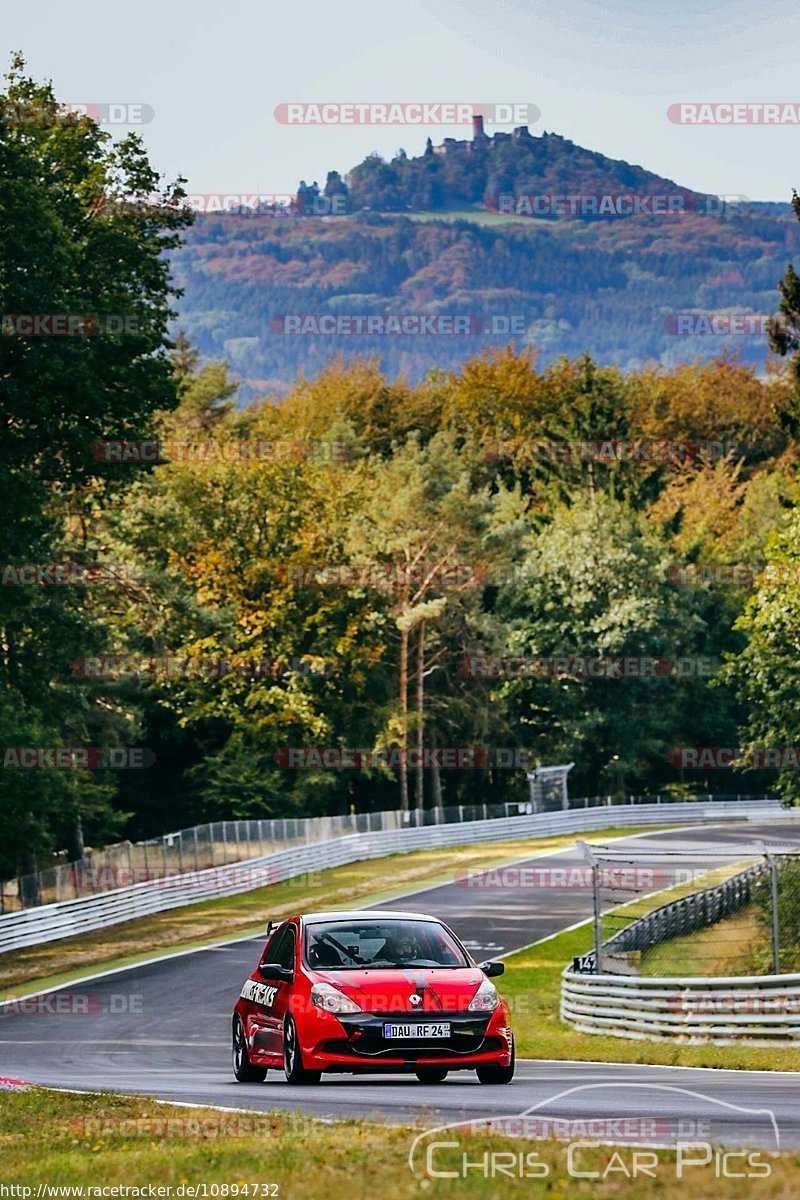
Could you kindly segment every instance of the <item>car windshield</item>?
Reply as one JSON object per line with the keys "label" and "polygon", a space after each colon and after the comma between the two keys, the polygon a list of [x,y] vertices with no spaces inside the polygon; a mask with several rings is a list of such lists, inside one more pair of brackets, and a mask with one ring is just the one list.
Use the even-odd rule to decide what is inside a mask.
{"label": "car windshield", "polygon": [[448,931],[437,922],[399,919],[391,920],[335,921],[309,925],[306,937],[306,961],[313,968],[350,970],[374,967],[421,967],[462,968],[470,965],[463,952]]}

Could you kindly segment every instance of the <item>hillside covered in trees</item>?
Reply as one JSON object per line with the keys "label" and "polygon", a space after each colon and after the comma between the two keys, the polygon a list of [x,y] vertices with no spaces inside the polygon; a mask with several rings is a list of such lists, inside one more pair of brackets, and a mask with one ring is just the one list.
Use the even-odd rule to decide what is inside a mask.
{"label": "hillside covered in trees", "polygon": [[[800,249],[798,230],[789,205],[723,201],[694,193],[647,171],[582,148],[557,135],[477,142],[412,158],[401,152],[389,163],[371,155],[344,177],[332,170],[323,186],[302,182],[294,208],[199,216],[173,266],[185,293],[180,302],[180,324],[207,357],[226,357],[245,399],[268,392],[284,394],[299,373],[318,373],[332,355],[377,357],[389,378],[402,374],[415,384],[432,368],[454,369],[487,346],[513,344],[517,350],[535,350],[543,363],[589,351],[599,362],[637,370],[649,359],[667,366],[732,350],[761,370],[767,353],[763,318],[776,310],[776,281]],[[344,326],[348,318],[408,314],[469,317],[467,334],[372,333]],[[634,197],[660,199],[663,211],[583,214],[583,202]],[[312,317],[303,332],[285,333],[286,316]],[[321,315],[341,318],[331,331],[319,328]],[[759,317],[744,328],[731,318],[744,313]]]}

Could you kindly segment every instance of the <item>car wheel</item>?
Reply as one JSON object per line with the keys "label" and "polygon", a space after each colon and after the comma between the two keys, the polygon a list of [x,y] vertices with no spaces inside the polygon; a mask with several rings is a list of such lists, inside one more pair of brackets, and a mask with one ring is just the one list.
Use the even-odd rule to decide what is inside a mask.
{"label": "car wheel", "polygon": [[507,1067],[494,1064],[486,1064],[476,1068],[476,1073],[479,1081],[483,1084],[493,1085],[510,1083],[513,1078],[515,1069],[515,1054],[514,1043],[512,1038],[510,1063]]}
{"label": "car wheel", "polygon": [[267,1069],[253,1066],[250,1061],[247,1048],[243,1024],[238,1015],[234,1018],[232,1032],[233,1070],[236,1080],[241,1083],[252,1082],[263,1082],[267,1074]]}
{"label": "car wheel", "polygon": [[415,1072],[417,1079],[422,1083],[427,1083],[434,1084],[443,1082],[446,1078],[448,1074],[448,1069],[439,1067],[418,1067]]}
{"label": "car wheel", "polygon": [[307,1070],[303,1065],[301,1049],[294,1020],[291,1016],[287,1016],[284,1027],[284,1069],[287,1082],[298,1085],[319,1083],[322,1072],[317,1070]]}

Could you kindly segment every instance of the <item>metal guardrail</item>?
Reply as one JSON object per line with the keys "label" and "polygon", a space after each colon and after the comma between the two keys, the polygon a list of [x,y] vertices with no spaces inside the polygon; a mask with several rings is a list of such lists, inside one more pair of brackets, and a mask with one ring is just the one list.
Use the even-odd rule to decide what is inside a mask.
{"label": "metal guardrail", "polygon": [[578,974],[568,968],[563,974],[561,1017],[579,1031],[634,1039],[727,1044],[745,1040],[750,1044],[800,1043],[800,973],[757,977],[679,978]]}
{"label": "metal guardrail", "polygon": [[[543,812],[611,806],[612,796],[583,797],[557,798],[558,802],[538,807],[528,802],[442,806],[423,810],[393,810],[314,817],[236,819],[194,826],[140,842],[127,841],[88,853],[83,859],[71,862],[62,861],[20,877],[0,881],[0,915],[22,909],[89,896],[146,881],[243,862],[297,846],[327,841],[354,833],[369,833],[428,825],[459,823]],[[670,796],[630,796],[616,803],[679,803]],[[742,796],[710,796],[696,800],[701,803],[740,800]],[[748,800],[769,799],[773,797],[751,796]]]}
{"label": "metal guardrail", "polygon": [[758,818],[784,814],[778,801],[753,800],[610,806],[400,829],[370,833],[357,833],[250,859],[240,864],[155,879],[100,894],[31,908],[0,917],[0,953],[60,939],[212,898],[232,895],[311,872],[358,861],[417,850],[488,841],[520,839],[619,826],[659,825],[714,822],[722,817]]}

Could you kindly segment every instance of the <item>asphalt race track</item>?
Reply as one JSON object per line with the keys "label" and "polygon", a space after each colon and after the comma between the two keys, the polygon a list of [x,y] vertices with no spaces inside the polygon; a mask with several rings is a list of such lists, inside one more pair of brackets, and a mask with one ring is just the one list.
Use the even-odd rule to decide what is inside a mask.
{"label": "asphalt race track", "polygon": [[[230,1069],[230,1013],[242,983],[258,959],[262,941],[259,937],[165,959],[60,989],[37,1003],[35,1012],[0,1006],[0,1075],[67,1088],[142,1093],[166,1100],[260,1110],[285,1108],[327,1118],[371,1116],[395,1122],[418,1120],[430,1125],[533,1111],[536,1119],[654,1118],[661,1143],[693,1139],[777,1149],[772,1113],[780,1133],[780,1148],[800,1147],[800,1074],[520,1060],[512,1085],[487,1089],[469,1072],[452,1074],[444,1084],[423,1086],[412,1077],[325,1075],[319,1087],[292,1087],[275,1071],[260,1085],[236,1085]],[[460,882],[430,888],[379,906],[428,912],[452,924],[478,958],[509,953],[588,917],[592,894],[583,888],[470,888]],[[666,851],[683,850],[679,866],[709,866],[708,849],[733,860],[744,857],[757,844],[800,847],[800,823],[788,819],[701,827],[628,838],[614,845],[635,851],[638,863],[675,863]],[[527,860],[537,868],[585,865],[578,849]]]}

